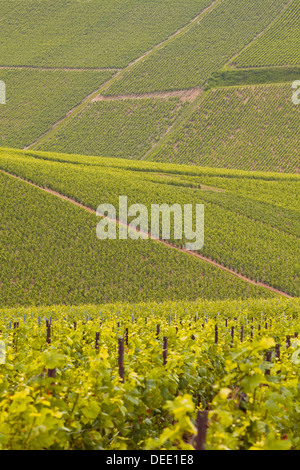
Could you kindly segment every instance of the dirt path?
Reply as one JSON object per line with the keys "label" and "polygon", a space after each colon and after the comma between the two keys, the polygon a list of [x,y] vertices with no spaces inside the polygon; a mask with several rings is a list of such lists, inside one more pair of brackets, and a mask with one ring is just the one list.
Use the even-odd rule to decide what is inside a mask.
{"label": "dirt path", "polygon": [[107,96],[99,95],[93,98],[91,102],[106,101],[119,101],[131,99],[134,100],[144,99],[148,98],[167,99],[174,97],[179,97],[182,101],[186,101],[193,102],[202,92],[202,88],[192,88],[194,89],[181,90],[166,92],[154,92],[141,94],[119,95],[111,96]]}
{"label": "dirt path", "polygon": [[[159,239],[159,240],[152,238],[150,234],[147,236],[158,243],[161,243],[168,247],[195,257],[214,266],[215,267],[220,269],[231,274],[240,279],[245,281],[250,284],[264,288],[275,293],[283,296],[289,298],[294,298],[286,293],[261,282],[257,282],[238,273],[231,269],[226,267],[211,259],[203,256],[196,252],[187,250],[183,248],[178,247],[164,240]],[[77,206],[92,214],[96,215],[96,211],[87,206],[80,203],[75,200],[49,188],[44,188],[21,177],[10,173],[0,169],[0,172],[6,175],[17,179],[36,188],[53,195],[61,199],[69,202],[76,206]],[[116,220],[119,225],[126,225],[128,228],[128,225]]]}
{"label": "dirt path", "polygon": [[115,74],[105,83],[101,85],[101,87],[85,98],[79,105],[75,107],[71,110],[63,117],[59,120],[47,131],[43,134],[34,142],[25,148],[25,150],[32,149],[41,141],[51,136],[56,130],[60,125],[64,125],[71,117],[76,115],[83,109],[86,104],[90,102],[104,91],[109,88],[114,81],[122,78],[122,74],[129,71],[136,64],[141,61],[150,54],[156,50],[165,46],[171,40],[179,35],[184,34],[191,28],[194,23],[198,22],[210,11],[215,8],[217,4],[223,0],[214,0],[213,2],[187,24],[183,27],[178,30],[170,36],[165,40],[158,44],[130,63],[123,69],[117,70]]}
{"label": "dirt path", "polygon": [[67,114],[52,125],[50,129],[40,136],[36,141],[32,143],[28,146],[24,147],[24,151],[25,150],[33,149],[36,144],[37,144],[46,137],[68,118],[73,115],[78,111],[82,109],[85,104],[94,102],[99,101],[113,101],[111,100],[119,101],[127,99],[140,99],[151,98],[151,97],[163,99],[168,99],[172,97],[179,97],[183,102],[188,101],[191,103],[195,101],[195,99],[204,91],[201,89],[195,88],[193,89],[176,91],[172,92],[153,93],[149,93],[141,95],[123,95],[108,97],[97,94],[93,92],[85,98],[81,103],[70,110]]}

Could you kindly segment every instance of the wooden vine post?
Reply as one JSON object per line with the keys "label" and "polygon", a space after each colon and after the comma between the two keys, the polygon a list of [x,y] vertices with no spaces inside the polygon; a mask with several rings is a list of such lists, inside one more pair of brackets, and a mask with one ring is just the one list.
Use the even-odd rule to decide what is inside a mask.
{"label": "wooden vine post", "polygon": [[[13,336],[13,345],[15,348],[16,344],[16,341],[15,336],[16,338],[16,333],[14,330]],[[14,326],[13,324],[14,329],[15,330],[19,328],[19,322],[14,322]]]}
{"label": "wooden vine post", "polygon": [[48,320],[46,320],[46,335],[47,333],[46,340],[47,344],[51,344],[51,326]]}
{"label": "wooden vine post", "polygon": [[125,371],[124,366],[124,338],[119,338],[118,343],[118,356],[119,374],[120,378],[122,382],[123,384],[124,382],[124,375]]}
{"label": "wooden vine post", "polygon": [[215,344],[218,344],[218,327],[219,326],[215,325]]}
{"label": "wooden vine post", "polygon": [[99,343],[100,333],[98,332],[96,332],[95,343],[95,348],[98,352],[99,348]]}
{"label": "wooden vine post", "polygon": [[244,328],[245,327],[241,326],[240,339],[241,342],[243,342],[244,336]]}
{"label": "wooden vine post", "polygon": [[206,437],[208,425],[208,410],[204,410],[202,411],[198,411],[197,416],[197,421],[196,425],[197,431],[197,435],[195,441],[195,449],[198,450],[205,450]]}
{"label": "wooden vine post", "polygon": [[165,337],[163,339],[163,365],[166,365],[167,364],[167,360],[168,344],[168,339],[169,338]]}
{"label": "wooden vine post", "polygon": [[[55,379],[56,375],[56,368],[52,368],[54,369],[48,369],[47,372],[48,378],[50,378]],[[51,385],[54,386],[55,384],[55,382],[52,382]]]}
{"label": "wooden vine post", "polygon": [[[272,360],[272,353],[271,351],[267,351],[266,354],[266,362],[271,362]],[[265,375],[268,376],[270,376],[270,369],[266,369],[265,371]]]}
{"label": "wooden vine post", "polygon": [[231,347],[232,347],[234,340],[234,326],[232,326],[231,329],[231,344],[232,342]]}

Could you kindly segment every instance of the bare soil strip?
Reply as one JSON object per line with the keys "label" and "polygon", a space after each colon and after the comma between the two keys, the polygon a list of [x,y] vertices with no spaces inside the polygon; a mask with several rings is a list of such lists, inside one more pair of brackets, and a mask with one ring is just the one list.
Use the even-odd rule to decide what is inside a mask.
{"label": "bare soil strip", "polygon": [[[231,274],[240,279],[245,281],[250,284],[261,287],[283,296],[289,298],[293,297],[286,293],[261,282],[257,282],[238,273],[231,269],[226,267],[211,259],[203,256],[195,252],[187,250],[183,248],[178,247],[164,240],[152,238],[150,234],[147,234],[149,238],[168,247],[195,257],[214,266],[215,267],[220,269]],[[36,188],[53,195],[59,198],[69,202],[81,208],[90,213],[95,215],[96,211],[80,203],[75,200],[49,188],[44,188],[21,177],[10,173],[0,169],[0,172],[6,175],[17,179]],[[128,225],[118,220],[115,221],[120,225]]]}
{"label": "bare soil strip", "polygon": [[107,96],[99,95],[92,99],[91,102],[106,101],[119,101],[131,99],[133,100],[137,100],[150,98],[163,99],[167,100],[171,98],[176,97],[180,98],[183,102],[187,101],[192,102],[203,92],[200,88],[192,88],[194,89],[181,90],[166,92],[155,92],[140,94],[121,95],[111,96]]}

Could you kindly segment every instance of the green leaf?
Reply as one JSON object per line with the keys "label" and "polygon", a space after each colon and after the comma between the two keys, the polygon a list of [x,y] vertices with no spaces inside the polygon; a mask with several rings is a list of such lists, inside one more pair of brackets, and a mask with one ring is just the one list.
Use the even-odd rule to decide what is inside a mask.
{"label": "green leaf", "polygon": [[46,368],[50,369],[54,369],[54,368],[63,366],[65,362],[65,356],[55,351],[49,351],[42,354],[42,361]]}
{"label": "green leaf", "polygon": [[250,393],[252,393],[253,392],[255,388],[259,386],[263,379],[259,374],[255,374],[255,375],[245,377],[242,381],[242,386],[244,391]]}
{"label": "green leaf", "polygon": [[97,402],[93,400],[94,401],[90,401],[88,406],[84,408],[83,409],[82,411],[85,417],[91,419],[96,419],[99,414],[101,410],[100,407]]}

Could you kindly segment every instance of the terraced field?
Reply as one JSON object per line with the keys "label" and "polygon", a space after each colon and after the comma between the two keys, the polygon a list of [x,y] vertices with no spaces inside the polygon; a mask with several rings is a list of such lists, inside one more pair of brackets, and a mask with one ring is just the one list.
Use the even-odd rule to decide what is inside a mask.
{"label": "terraced field", "polygon": [[1,182],[1,265],[1,306],[30,305],[77,304],[121,301],[126,302],[135,302],[143,300],[161,301],[167,299],[196,299],[198,296],[209,299],[261,297],[277,296],[265,289],[251,285],[202,261],[149,240],[145,243],[138,241],[98,240],[96,236],[96,226],[98,221],[95,216],[82,209],[9,176],[0,174]]}
{"label": "terraced field", "polygon": [[177,163],[195,164],[205,166],[224,168],[238,168],[246,170],[258,171],[262,170],[294,173],[299,171],[299,144],[298,131],[300,119],[300,107],[296,107],[291,100],[291,83],[284,85],[280,84],[274,85],[221,88],[217,88],[210,91],[199,101],[198,108],[184,124],[169,139],[167,143],[149,156],[152,160]]}
{"label": "terraced field", "polygon": [[[185,450],[191,463],[197,450],[300,450],[299,393],[300,204],[299,145],[300,106],[292,98],[292,83],[300,80],[299,32],[300,0],[0,0],[0,81],[5,83],[7,101],[0,106],[0,450],[111,450],[115,457],[118,450]],[[99,224],[105,225],[97,209],[102,204],[113,204],[116,215],[115,239],[99,239]],[[157,238],[152,229],[152,204],[168,205],[170,218],[158,217],[170,226],[170,238],[160,227]],[[125,218],[119,207],[120,196],[127,196],[127,205],[144,204],[149,221],[142,224],[133,206]],[[178,222],[173,214],[176,205],[193,207],[192,220]],[[204,228],[196,216],[196,206],[204,205]],[[197,241],[204,236],[202,249],[187,248],[185,243]]]}
{"label": "terraced field", "polygon": [[208,299],[264,297],[277,295],[261,287],[252,285],[203,261],[153,241],[98,240],[96,236],[97,216],[68,202],[0,172],[1,196],[1,306],[36,305],[99,303],[119,301],[134,302],[145,300],[161,301],[168,299],[195,299],[200,296]]}
{"label": "terraced field", "polygon": [[[229,62],[243,66],[243,57],[266,38],[275,38],[278,30],[287,30],[286,44],[290,44],[290,36],[297,37],[297,6],[293,0],[249,0],[185,1],[184,6],[176,0],[168,0],[172,12],[167,21],[163,21],[156,13],[168,7],[159,0],[152,4],[143,4],[143,14],[133,0],[121,3],[116,0],[111,8],[108,2],[97,0],[88,3],[62,0],[53,4],[36,0],[25,2],[14,0],[12,9],[8,9],[6,2],[0,7],[4,25],[0,65],[0,79],[6,82],[7,104],[0,108],[1,143],[2,147],[14,147],[111,157],[172,162],[257,171],[298,172],[299,163],[297,134],[299,110],[291,105],[291,83],[299,76],[299,67],[292,67],[297,61],[268,62],[266,57],[257,69],[233,69],[227,66]],[[233,90],[226,87],[265,84],[264,88]],[[21,31],[33,46],[25,48],[27,39],[17,49],[13,41],[19,42]],[[137,21],[138,27],[128,43],[128,28],[131,28],[131,21]],[[79,18],[83,18],[75,39],[71,26],[79,22]],[[224,101],[220,90],[214,89],[208,94],[201,91],[219,87],[224,88]],[[47,31],[41,25],[45,16],[48,11]],[[9,33],[15,24],[19,24],[15,37]],[[111,39],[115,27],[123,32]],[[64,39],[58,32],[63,21]],[[226,124],[222,123],[222,112],[226,113]],[[284,64],[284,67],[263,67]],[[278,83],[278,88],[270,86]]]}
{"label": "terraced field", "polygon": [[256,67],[277,66],[300,65],[300,53],[299,49],[300,33],[299,28],[300,6],[299,1],[293,1],[281,16],[268,28],[266,32],[262,35],[250,46],[243,51],[234,61],[237,67]]}

